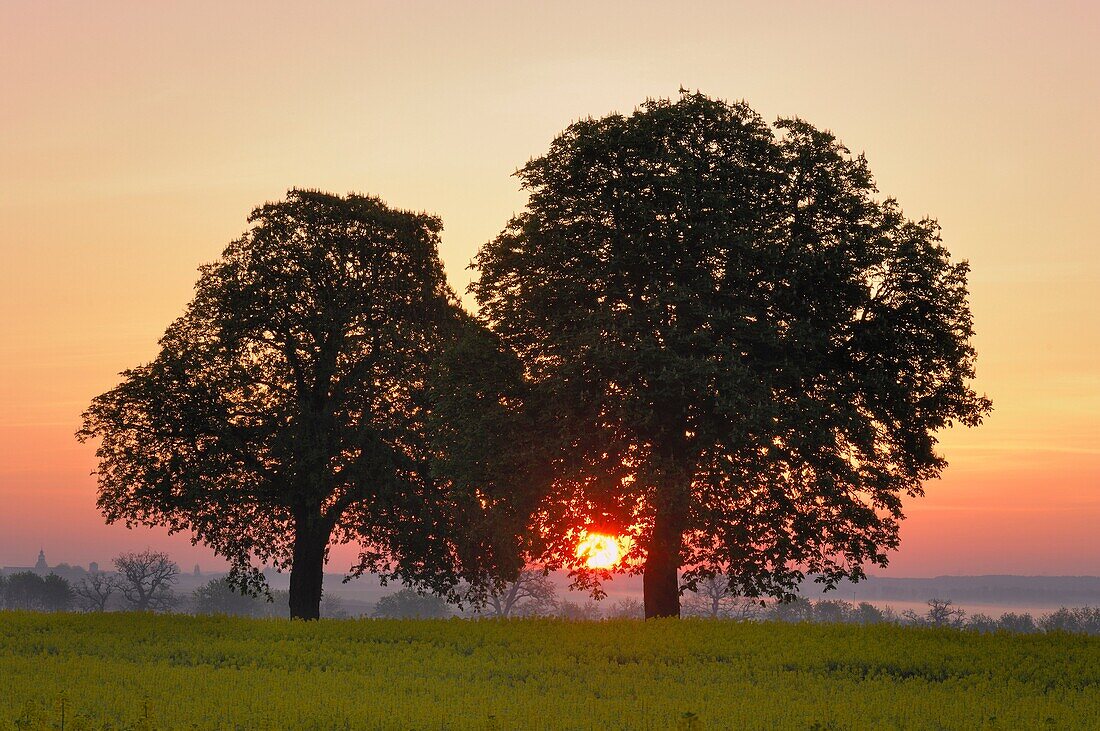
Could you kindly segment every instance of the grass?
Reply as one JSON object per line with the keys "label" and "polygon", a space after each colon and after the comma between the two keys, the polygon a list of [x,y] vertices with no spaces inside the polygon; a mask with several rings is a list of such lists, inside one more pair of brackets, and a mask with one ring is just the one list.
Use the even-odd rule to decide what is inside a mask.
{"label": "grass", "polygon": [[755,624],[704,621],[612,622],[413,620],[323,620],[315,623],[174,615],[99,614],[94,615],[0,612],[0,728],[62,729],[109,729],[828,729],[1100,729],[1100,639],[1071,635],[994,635],[890,626]]}

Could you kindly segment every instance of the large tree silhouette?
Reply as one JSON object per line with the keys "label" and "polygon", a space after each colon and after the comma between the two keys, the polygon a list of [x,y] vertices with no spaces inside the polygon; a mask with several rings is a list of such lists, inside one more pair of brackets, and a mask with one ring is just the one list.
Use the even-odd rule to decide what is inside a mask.
{"label": "large tree silhouette", "polygon": [[293,190],[284,201],[260,206],[250,215],[251,230],[227,247],[219,261],[203,267],[194,300],[162,337],[160,354],[150,363],[125,372],[120,385],[92,401],[79,438],[99,438],[99,506],[108,521],[152,524],[188,532],[232,562],[231,581],[250,593],[265,588],[258,562],[290,569],[290,606],[292,617],[318,618],[324,566],[330,544],[353,541],[362,548],[355,572],[372,571],[444,594],[461,580],[494,575],[486,566],[492,543],[473,536],[473,528],[486,525],[498,531],[509,523],[486,519],[487,508],[500,502],[489,487],[449,481],[439,474],[440,448],[432,446],[429,424],[460,413],[429,383],[441,351],[474,325],[459,308],[447,285],[437,250],[441,225],[437,217],[391,209],[377,198]]}
{"label": "large tree silhouette", "polygon": [[476,258],[481,277],[472,287],[488,325],[518,354],[549,415],[542,436],[555,449],[553,485],[537,514],[536,534],[559,537],[547,543],[545,560],[569,566],[591,582],[571,551],[579,529],[618,533],[635,539],[623,570],[642,572],[647,617],[678,615],[680,592],[720,572],[737,595],[790,597],[807,573],[829,586],[846,577],[861,578],[864,564],[886,565],[888,550],[897,547],[903,495],[914,496],[945,467],[933,434],[952,423],[975,426],[991,406],[967,385],[975,373],[966,263],[952,262],[933,220],[908,221],[893,200],[879,200],[865,159],[852,156],[832,135],[796,118],[769,125],[745,104],[729,104],[697,94],[670,101],[649,101],[631,115],[577,121],[517,173],[530,196],[528,206]]}

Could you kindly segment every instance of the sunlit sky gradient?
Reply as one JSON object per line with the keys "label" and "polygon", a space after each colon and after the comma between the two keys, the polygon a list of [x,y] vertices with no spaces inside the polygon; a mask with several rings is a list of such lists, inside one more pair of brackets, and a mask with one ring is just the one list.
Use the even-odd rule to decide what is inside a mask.
{"label": "sunlit sky gradient", "polygon": [[[198,267],[243,231],[250,208],[295,186],[379,194],[393,205],[432,211],[444,219],[443,255],[453,287],[465,290],[472,256],[524,203],[512,173],[573,119],[631,109],[648,96],[674,96],[679,85],[750,104],[768,118],[795,114],[834,131],[855,151],[865,151],[883,192],[896,196],[911,217],[937,216],[953,255],[971,260],[980,389],[995,399],[995,413],[979,430],[944,433],[942,446],[952,465],[922,500],[909,501],[902,545],[887,573],[897,576],[992,573],[1100,574],[1100,82],[1100,2],[949,2],[769,3],[476,3],[71,3],[10,0],[0,5],[0,565],[30,565],[42,546],[51,562],[108,562],[119,550],[164,547],[183,564],[215,569],[222,563],[184,537],[104,525],[94,505],[93,450],[71,437],[90,398],[116,384],[119,371],[153,357],[159,335],[190,298]],[[353,552],[338,548],[332,570],[343,569]]]}

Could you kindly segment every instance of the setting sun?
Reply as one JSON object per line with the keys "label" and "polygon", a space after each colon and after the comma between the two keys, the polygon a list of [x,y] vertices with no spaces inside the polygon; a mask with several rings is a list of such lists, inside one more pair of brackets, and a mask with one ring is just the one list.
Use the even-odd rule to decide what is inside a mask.
{"label": "setting sun", "polygon": [[619,563],[622,555],[622,549],[619,541],[616,537],[599,534],[588,534],[577,546],[576,553],[578,558],[584,560],[587,568],[604,569],[610,568]]}

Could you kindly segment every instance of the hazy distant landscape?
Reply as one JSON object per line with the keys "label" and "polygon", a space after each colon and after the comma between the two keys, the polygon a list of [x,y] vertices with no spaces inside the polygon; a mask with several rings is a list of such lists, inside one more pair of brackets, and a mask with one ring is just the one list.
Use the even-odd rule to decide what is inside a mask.
{"label": "hazy distant landscape", "polygon": [[[924,607],[929,598],[951,599],[955,604],[971,613],[979,612],[1024,611],[1040,614],[1062,607],[1092,606],[1100,608],[1100,576],[1059,577],[995,575],[991,576],[948,576],[929,578],[885,578],[872,576],[857,584],[846,584],[833,591],[823,592],[813,583],[804,584],[801,593],[809,599],[837,599],[855,602],[864,601],[880,606],[892,606],[900,610]],[[352,614],[369,613],[369,608],[383,596],[394,591],[394,587],[382,587],[374,577],[363,577],[344,584],[342,574],[326,574],[326,586],[333,587],[328,592],[341,598],[344,608]],[[642,599],[641,577],[617,577],[607,583],[607,605],[622,599]],[[582,592],[568,592],[568,577],[556,574],[554,581],[563,599],[581,603],[589,600]],[[196,588],[214,575],[200,577],[186,576],[181,578],[180,591]],[[270,573],[268,577],[273,588],[288,589],[289,575]]]}
{"label": "hazy distant landscape", "polygon": [[[984,614],[995,618],[1006,612],[1031,614],[1037,619],[1062,607],[1100,607],[1100,576],[943,576],[927,578],[880,577],[873,575],[857,583],[846,583],[831,591],[824,591],[816,583],[806,582],[800,586],[799,594],[811,601],[841,601],[853,604],[865,602],[884,610],[924,612],[930,599],[948,600],[969,615]],[[583,609],[593,616],[617,617],[624,607],[636,606],[640,612],[643,595],[641,576],[615,576],[604,583],[605,598],[595,603],[585,592],[570,589],[571,579],[563,572],[550,572],[546,580],[552,588],[554,601]],[[325,573],[327,605],[323,608],[344,617],[371,616],[380,600],[400,590],[400,585],[383,585],[378,576],[368,575],[345,581],[345,574]],[[204,572],[195,567],[192,571],[179,571],[170,589],[178,601],[174,611],[195,612],[190,598],[196,591],[227,577],[227,572]],[[56,574],[75,585],[90,575],[86,567],[61,564],[44,568],[8,566],[0,568],[0,577],[32,569],[40,576]],[[271,591],[286,593],[289,589],[290,573],[267,570],[264,574]],[[468,605],[462,609],[453,607],[446,610],[456,616],[475,617],[480,613]],[[285,607],[275,606],[269,610],[276,614],[285,613]],[[543,614],[554,614],[556,610],[544,607]],[[125,610],[125,605],[114,603],[112,608]]]}
{"label": "hazy distant landscape", "polygon": [[[986,576],[943,576],[931,578],[889,578],[872,576],[856,584],[844,584],[824,597],[877,603],[922,603],[930,597],[950,598],[958,605],[973,611],[982,611],[986,608],[999,608],[1034,611],[1065,606],[1100,606],[1100,576],[1031,576],[990,575]],[[807,586],[805,592],[809,596],[814,595],[813,587]]]}

